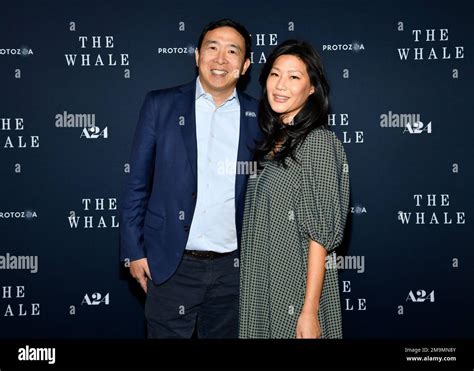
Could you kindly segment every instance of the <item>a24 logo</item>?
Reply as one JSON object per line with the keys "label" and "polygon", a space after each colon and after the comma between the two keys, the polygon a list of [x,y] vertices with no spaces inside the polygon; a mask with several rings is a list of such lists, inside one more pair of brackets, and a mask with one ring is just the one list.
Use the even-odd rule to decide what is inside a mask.
{"label": "a24 logo", "polygon": [[424,122],[419,121],[417,122],[411,123],[407,123],[403,132],[404,133],[408,131],[411,134],[420,134],[424,132],[431,134],[432,132],[432,125],[431,127],[432,122],[430,121],[425,127],[423,123]]}
{"label": "a24 logo", "polygon": [[100,137],[103,137],[104,139],[108,138],[108,127],[106,127],[101,131],[99,127],[98,126],[94,126],[92,127],[84,128],[81,133],[80,139],[81,138],[85,137],[87,139],[96,139]]}
{"label": "a24 logo", "polygon": [[415,295],[411,289],[406,299],[406,301],[419,302],[424,302],[427,300],[431,301],[429,302],[434,302],[435,300],[434,290],[432,290],[429,294],[424,290],[417,290]]}
{"label": "a24 logo", "polygon": [[103,298],[101,294],[96,292],[96,293],[91,294],[90,298],[88,294],[87,293],[84,297],[81,303],[81,305],[101,305],[99,304],[109,305],[110,302],[109,297],[109,293],[107,293]]}

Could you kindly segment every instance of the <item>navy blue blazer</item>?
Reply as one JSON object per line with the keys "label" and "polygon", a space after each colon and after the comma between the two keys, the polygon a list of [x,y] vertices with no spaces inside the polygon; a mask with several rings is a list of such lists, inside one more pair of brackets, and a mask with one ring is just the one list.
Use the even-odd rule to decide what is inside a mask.
{"label": "navy blue blazer", "polygon": [[[141,109],[132,147],[130,163],[130,172],[126,180],[120,210],[120,259],[132,261],[146,257],[148,262],[153,282],[157,284],[164,282],[174,273],[182,258],[187,242],[197,199],[197,151],[195,109],[195,97],[196,79],[189,83],[178,87],[152,91],[147,94]],[[241,112],[240,117],[240,132],[237,161],[252,161],[257,141],[262,139],[257,120],[257,101],[244,93],[238,91]],[[236,174],[235,193],[236,214],[235,219],[239,249],[240,244],[244,203],[248,174]]]}

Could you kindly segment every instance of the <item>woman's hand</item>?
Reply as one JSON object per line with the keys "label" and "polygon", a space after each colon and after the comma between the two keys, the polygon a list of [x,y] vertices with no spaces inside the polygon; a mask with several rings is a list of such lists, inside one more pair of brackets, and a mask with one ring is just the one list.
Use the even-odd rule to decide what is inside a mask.
{"label": "woman's hand", "polygon": [[321,338],[321,333],[319,321],[317,316],[313,313],[301,312],[297,323],[296,332],[296,339],[313,338]]}

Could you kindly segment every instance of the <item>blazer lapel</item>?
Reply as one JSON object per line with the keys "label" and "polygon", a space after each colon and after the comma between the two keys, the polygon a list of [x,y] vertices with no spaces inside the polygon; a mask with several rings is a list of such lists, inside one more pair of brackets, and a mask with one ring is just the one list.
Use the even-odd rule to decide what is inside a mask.
{"label": "blazer lapel", "polygon": [[181,87],[180,91],[176,95],[175,100],[178,113],[178,119],[180,120],[181,132],[188,158],[194,177],[195,181],[197,181],[197,148],[196,129],[195,106],[195,92],[196,80],[192,80],[194,81]]}
{"label": "blazer lapel", "polygon": [[[247,103],[244,97],[239,93],[240,113],[240,120],[239,141],[237,159],[236,170],[244,168],[244,170],[248,166],[238,166],[239,162],[244,161],[250,161],[249,154],[249,141],[252,137],[250,131],[249,118],[248,114],[253,114],[247,110]],[[236,190],[235,195],[236,203],[240,199],[240,195],[243,187],[247,178],[244,174],[240,174],[236,173]],[[248,165],[250,169],[250,162]]]}

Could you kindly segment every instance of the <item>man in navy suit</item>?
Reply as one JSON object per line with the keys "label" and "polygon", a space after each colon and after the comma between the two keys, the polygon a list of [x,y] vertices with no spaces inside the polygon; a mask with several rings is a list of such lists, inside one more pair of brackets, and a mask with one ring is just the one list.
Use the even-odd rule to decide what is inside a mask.
{"label": "man in navy suit", "polygon": [[120,216],[121,261],[130,262],[130,272],[146,293],[145,313],[149,338],[191,338],[195,330],[198,338],[232,338],[238,336],[239,250],[247,177],[253,168],[253,153],[261,134],[257,121],[257,101],[236,89],[237,82],[250,66],[250,35],[243,26],[229,19],[224,19],[208,24],[201,34],[196,52],[196,63],[199,73],[197,78],[188,84],[168,89],[151,91],[147,94],[140,113],[132,148],[130,173],[125,187]]}

